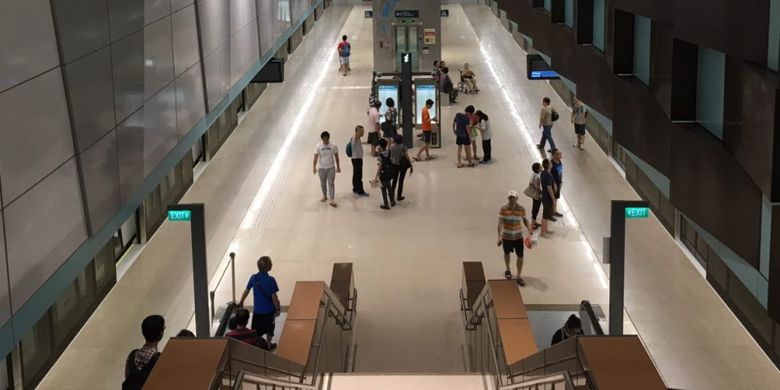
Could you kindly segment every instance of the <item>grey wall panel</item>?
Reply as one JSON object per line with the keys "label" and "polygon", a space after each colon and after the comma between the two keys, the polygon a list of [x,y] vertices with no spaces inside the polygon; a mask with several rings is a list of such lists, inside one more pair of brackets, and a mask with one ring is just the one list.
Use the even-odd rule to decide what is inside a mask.
{"label": "grey wall panel", "polygon": [[84,182],[86,200],[92,232],[96,232],[118,211],[120,204],[119,177],[116,137],[116,131],[112,131],[81,154],[82,174]]}
{"label": "grey wall panel", "polygon": [[0,91],[8,88],[58,65],[59,61],[58,52],[51,12],[48,0],[2,0],[0,4],[0,51],[3,59],[0,63]]}
{"label": "grey wall panel", "polygon": [[65,63],[72,61],[109,43],[108,7],[106,0],[52,0],[54,11],[55,24],[58,35],[58,40]]}
{"label": "grey wall panel", "polygon": [[119,162],[120,188],[122,202],[126,202],[141,183],[144,177],[144,109],[142,108],[117,127],[118,158]]}
{"label": "grey wall panel", "polygon": [[114,106],[116,119],[118,123],[123,121],[142,105],[144,101],[144,32],[139,31],[111,45],[112,61],[114,84]]}
{"label": "grey wall panel", "polygon": [[246,73],[253,64],[259,60],[259,48],[256,22],[252,21],[230,39],[230,51],[231,57],[230,62],[231,72],[230,85],[232,85],[242,76]]}
{"label": "grey wall panel", "polygon": [[6,208],[4,212],[8,254],[8,262],[12,302],[15,312],[83,242],[87,237],[75,159],[71,159],[23,196]]}
{"label": "grey wall panel", "polygon": [[265,53],[266,51],[270,50],[272,45],[276,38],[274,24],[274,6],[277,2],[274,0],[256,0],[256,5],[258,16],[260,43],[260,49],[261,53]]}
{"label": "grey wall panel", "polygon": [[303,14],[305,10],[308,6],[308,2],[304,0],[289,0],[291,12],[291,19],[293,22],[299,19]]}
{"label": "grey wall panel", "polygon": [[5,245],[3,225],[2,223],[3,219],[3,213],[0,211],[0,277],[0,302],[0,327],[10,318],[11,314],[10,298],[8,282],[7,278],[4,276],[8,275],[8,271],[5,253]]}
{"label": "grey wall panel", "polygon": [[231,2],[230,9],[230,35],[233,36],[243,29],[249,23],[256,19],[255,0],[235,0]]}
{"label": "grey wall panel", "polygon": [[171,12],[170,4],[170,0],[144,0],[144,24],[147,25],[156,21],[165,16],[168,16]]}
{"label": "grey wall panel", "polygon": [[230,2],[219,0],[201,0],[197,2],[200,20],[200,33],[203,46],[204,56],[209,55],[229,40],[230,24],[229,18],[230,16],[229,10]]}
{"label": "grey wall panel", "polygon": [[229,87],[230,77],[230,45],[226,43],[208,56],[205,60],[206,86],[207,94],[208,98],[209,110],[213,109],[222,99],[226,94]]}
{"label": "grey wall panel", "polygon": [[175,81],[176,95],[176,110],[178,137],[180,139],[190,131],[197,121],[205,115],[204,94],[201,67],[197,63]]}
{"label": "grey wall panel", "polygon": [[[72,137],[60,69],[55,69],[47,73],[8,91],[0,94],[0,117],[3,121],[3,128],[0,132],[0,175],[2,179],[3,200],[6,205],[51,172],[74,154]],[[40,112],[45,108],[45,116]]]}
{"label": "grey wall panel", "polygon": [[112,42],[122,38],[132,33],[142,30],[144,26],[144,4],[142,0],[108,0],[110,27],[110,36]]}
{"label": "grey wall panel", "polygon": [[180,75],[198,61],[199,57],[197,34],[197,28],[195,10],[195,6],[188,6],[172,15],[173,41],[175,75],[178,77]]}
{"label": "grey wall panel", "polygon": [[171,24],[171,17],[167,17],[144,28],[144,93],[145,99],[149,99],[174,79],[173,56]]}
{"label": "grey wall panel", "polygon": [[152,170],[177,143],[176,101],[174,84],[171,84],[147,102],[144,107],[144,176],[148,175]]}
{"label": "grey wall panel", "polygon": [[79,151],[83,150],[105,134],[115,126],[113,99],[113,85],[111,69],[110,47],[106,47],[65,66],[65,83],[71,103],[71,109]]}
{"label": "grey wall panel", "polygon": [[193,4],[193,0],[171,0],[171,10],[174,12],[189,5]]}

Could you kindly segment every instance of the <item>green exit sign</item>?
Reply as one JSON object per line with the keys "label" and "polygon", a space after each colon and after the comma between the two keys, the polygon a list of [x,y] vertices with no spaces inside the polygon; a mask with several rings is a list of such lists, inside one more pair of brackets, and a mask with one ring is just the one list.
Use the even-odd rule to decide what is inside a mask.
{"label": "green exit sign", "polygon": [[645,207],[625,207],[625,219],[648,218],[649,216],[649,208]]}
{"label": "green exit sign", "polygon": [[191,219],[191,211],[189,210],[169,210],[168,213],[168,220],[171,221],[190,221]]}

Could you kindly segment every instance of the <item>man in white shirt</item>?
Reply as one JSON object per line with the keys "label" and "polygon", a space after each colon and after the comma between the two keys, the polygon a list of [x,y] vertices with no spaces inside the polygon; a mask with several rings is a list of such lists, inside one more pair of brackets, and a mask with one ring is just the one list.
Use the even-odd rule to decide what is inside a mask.
{"label": "man in white shirt", "polygon": [[378,144],[379,137],[380,123],[380,109],[382,104],[378,101],[374,101],[368,112],[368,121],[367,125],[368,137],[368,143],[371,144],[371,152],[374,157],[377,153],[376,149]]}
{"label": "man in white shirt", "polygon": [[320,202],[325,202],[329,199],[331,207],[337,207],[335,200],[335,174],[341,172],[337,146],[330,143],[330,133],[324,130],[321,134],[321,142],[316,145],[314,154],[313,165],[313,173],[319,175],[322,194],[323,196]]}

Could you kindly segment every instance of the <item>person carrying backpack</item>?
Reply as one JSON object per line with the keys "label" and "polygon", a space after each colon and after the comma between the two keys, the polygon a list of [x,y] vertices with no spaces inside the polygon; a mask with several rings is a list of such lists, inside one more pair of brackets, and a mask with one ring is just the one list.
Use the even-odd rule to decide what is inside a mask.
{"label": "person carrying backpack", "polygon": [[126,360],[125,369],[125,379],[122,385],[122,390],[141,390],[159,358],[160,354],[157,349],[159,341],[161,341],[165,327],[165,322],[163,317],[159,315],[150,315],[142,321],[141,328],[145,343],[141,348],[131,351]]}
{"label": "person carrying backpack", "polygon": [[349,59],[351,52],[351,46],[347,39],[347,35],[342,35],[342,42],[339,43],[337,48],[339,56],[340,64],[339,69],[342,73],[345,77],[350,70],[349,63]]}
{"label": "person carrying backpack", "polygon": [[[394,193],[392,185],[393,173],[392,163],[387,141],[384,139],[380,139],[378,143],[377,172],[373,183],[380,183],[383,199],[383,203],[380,208],[387,210],[396,205],[394,197]],[[388,202],[388,196],[389,198],[389,205]]]}

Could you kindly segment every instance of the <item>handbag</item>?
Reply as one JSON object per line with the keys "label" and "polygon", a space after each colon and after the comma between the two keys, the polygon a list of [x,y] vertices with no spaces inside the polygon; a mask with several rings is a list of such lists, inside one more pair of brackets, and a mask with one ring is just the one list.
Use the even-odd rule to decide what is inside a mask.
{"label": "handbag", "polygon": [[524,191],[523,193],[530,198],[534,200],[540,200],[541,198],[541,192],[537,190],[536,186],[534,184],[536,176],[536,174],[534,174],[529,182],[528,186]]}

